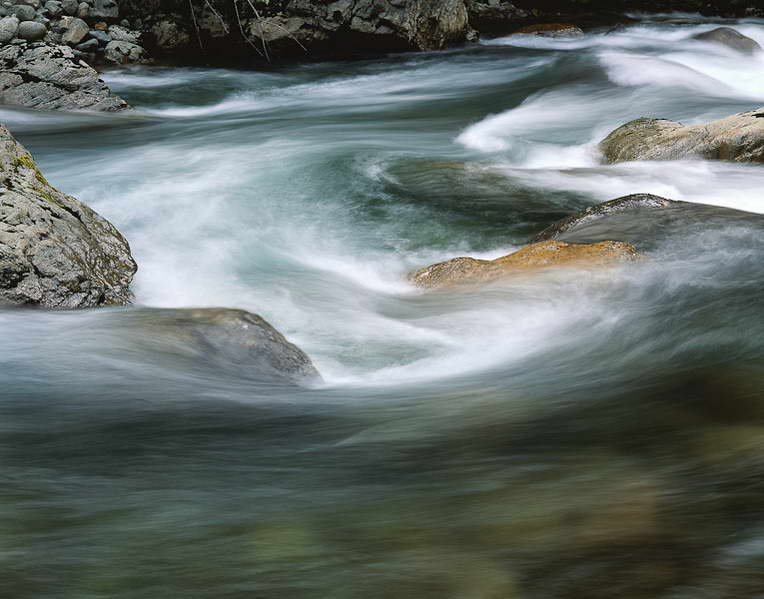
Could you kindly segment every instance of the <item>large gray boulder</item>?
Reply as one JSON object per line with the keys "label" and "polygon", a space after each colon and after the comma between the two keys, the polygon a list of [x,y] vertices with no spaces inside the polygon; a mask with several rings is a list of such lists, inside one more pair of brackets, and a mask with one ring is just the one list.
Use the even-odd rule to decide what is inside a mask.
{"label": "large gray boulder", "polygon": [[36,17],[36,12],[34,8],[30,6],[26,5],[14,5],[10,10],[11,14],[16,16],[20,21],[31,21]]}
{"label": "large gray boulder", "polygon": [[72,16],[76,16],[79,6],[78,0],[61,0],[62,9],[65,14]]}
{"label": "large gray boulder", "polygon": [[697,40],[711,42],[728,47],[745,54],[753,54],[758,51],[762,50],[761,46],[754,40],[729,27],[720,27],[709,31],[698,34],[692,37]]}
{"label": "large gray boulder", "polygon": [[146,346],[141,350],[163,354],[163,359],[171,358],[197,371],[208,369],[254,379],[293,382],[316,382],[322,379],[308,356],[260,316],[243,310],[220,308],[202,308],[198,309],[143,309],[127,311],[120,316],[127,338],[139,346]]}
{"label": "large gray boulder", "polygon": [[20,22],[16,16],[8,16],[0,19],[0,44],[4,44],[9,42],[17,36]]}
{"label": "large gray boulder", "polygon": [[71,48],[39,42],[29,44],[9,45],[0,48],[0,103],[47,109],[82,109],[104,111],[117,111],[129,107],[125,101],[112,93],[95,70],[82,61],[77,60]]}
{"label": "large gray boulder", "polygon": [[610,133],[600,144],[600,149],[608,163],[643,160],[672,160],[686,158],[700,158],[714,160],[728,160],[738,162],[764,162],[764,108],[731,116],[701,125],[685,126],[680,123],[664,119],[642,118],[629,122]]}
{"label": "large gray boulder", "polygon": [[37,41],[43,39],[47,33],[47,29],[45,25],[41,23],[33,21],[20,22],[17,34],[19,38],[29,41]]}
{"label": "large gray boulder", "polygon": [[80,308],[104,305],[121,305],[129,303],[131,298],[129,287],[136,269],[127,241],[111,224],[85,205],[51,186],[37,167],[31,155],[16,141],[5,127],[0,124],[0,304],[37,305],[53,308]]}

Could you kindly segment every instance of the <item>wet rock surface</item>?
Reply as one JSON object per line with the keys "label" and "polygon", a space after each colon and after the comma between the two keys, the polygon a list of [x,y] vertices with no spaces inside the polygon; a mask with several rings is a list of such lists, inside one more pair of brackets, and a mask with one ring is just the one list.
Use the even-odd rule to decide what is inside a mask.
{"label": "wet rock surface", "polygon": [[616,239],[633,245],[638,251],[647,253],[667,240],[677,240],[699,231],[711,228],[733,230],[739,227],[761,229],[764,235],[764,216],[725,207],[674,200],[650,194],[633,194],[595,205],[561,220],[530,239],[529,244],[553,240],[575,243],[597,243],[607,239]]}
{"label": "wet rock surface", "polygon": [[276,380],[296,382],[316,382],[322,379],[308,356],[260,316],[243,310],[223,308],[151,309],[144,308],[127,312],[119,317],[119,323],[137,346],[173,358],[177,361],[196,364],[198,368],[261,380]]}
{"label": "wet rock surface", "polygon": [[423,268],[411,274],[410,279],[415,285],[426,288],[437,288],[486,283],[515,274],[520,274],[550,268],[575,266],[580,267],[598,267],[631,261],[639,258],[635,248],[629,244],[616,241],[605,241],[592,244],[573,244],[556,241],[544,241],[531,245],[511,254],[490,261],[464,257],[457,258]]}
{"label": "wet rock surface", "polygon": [[612,132],[600,143],[599,148],[608,163],[644,160],[674,160],[686,158],[698,158],[739,162],[764,162],[764,107],[750,112],[737,114],[705,124],[688,126],[670,120],[644,117],[625,124]]}
{"label": "wet rock surface", "polygon": [[710,42],[722,45],[745,54],[753,54],[758,51],[762,50],[761,46],[754,40],[729,27],[721,27],[713,30],[695,35],[693,39]]}
{"label": "wet rock surface", "polygon": [[5,127],[0,126],[0,279],[0,304],[37,305],[53,308],[82,308],[103,305],[121,305],[130,303],[132,297],[129,287],[136,269],[127,241],[111,224],[82,203],[52,187],[39,170],[30,154],[16,141]]}

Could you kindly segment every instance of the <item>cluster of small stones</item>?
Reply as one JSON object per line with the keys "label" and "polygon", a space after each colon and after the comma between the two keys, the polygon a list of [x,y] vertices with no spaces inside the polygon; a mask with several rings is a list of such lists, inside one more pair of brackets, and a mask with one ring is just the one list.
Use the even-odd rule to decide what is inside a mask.
{"label": "cluster of small stones", "polygon": [[0,45],[17,44],[40,41],[71,47],[76,57],[90,64],[106,63],[111,64],[142,63],[147,61],[148,54],[140,44],[142,22],[119,21],[119,5],[113,0],[47,0],[4,0],[0,6]]}

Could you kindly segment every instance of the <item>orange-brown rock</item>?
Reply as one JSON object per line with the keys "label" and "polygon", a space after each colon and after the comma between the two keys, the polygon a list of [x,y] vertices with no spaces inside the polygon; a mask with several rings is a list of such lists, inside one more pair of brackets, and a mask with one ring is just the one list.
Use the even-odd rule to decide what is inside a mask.
{"label": "orange-brown rock", "polygon": [[635,260],[639,257],[636,249],[631,244],[615,241],[607,241],[591,244],[573,244],[557,241],[545,241],[531,245],[511,254],[490,261],[465,257],[460,257],[423,268],[412,273],[409,278],[415,285],[426,288],[437,288],[464,285],[486,283],[511,275],[548,268],[579,266],[577,267],[603,266]]}

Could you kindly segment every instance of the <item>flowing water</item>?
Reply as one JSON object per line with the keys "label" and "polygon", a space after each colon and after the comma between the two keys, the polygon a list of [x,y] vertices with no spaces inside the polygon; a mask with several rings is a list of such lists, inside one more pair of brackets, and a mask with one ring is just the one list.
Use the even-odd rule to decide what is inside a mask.
{"label": "flowing water", "polygon": [[[764,218],[764,169],[760,166],[691,161],[603,166],[595,145],[608,131],[633,118],[655,115],[695,124],[764,105],[764,53],[748,57],[689,37],[715,25],[647,20],[608,35],[604,30],[573,40],[502,38],[447,52],[390,56],[372,60],[312,63],[264,71],[150,67],[109,71],[104,79],[137,108],[126,114],[65,114],[3,109],[0,118],[33,153],[50,183],[86,202],[113,222],[128,238],[140,268],[135,281],[136,307],[75,312],[0,310],[0,478],[0,596],[11,598],[426,598],[764,598]],[[748,212],[685,211],[668,226],[632,221],[607,234],[636,243],[648,258],[617,270],[551,272],[466,291],[422,293],[405,282],[409,270],[453,256],[503,256],[558,219],[605,200],[638,191]],[[324,377],[322,383],[301,389],[188,366],[151,342],[151,331],[127,334],[125,320],[136,311],[185,306],[233,306],[259,313],[308,353]],[[764,22],[746,21],[734,27],[764,44]]]}

